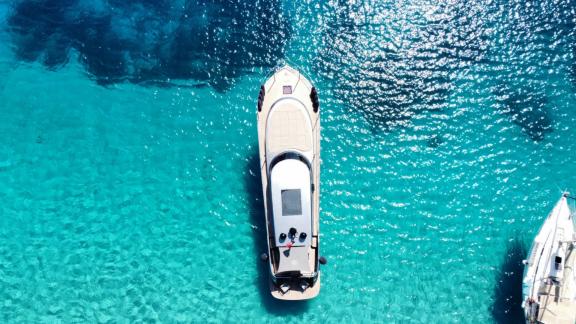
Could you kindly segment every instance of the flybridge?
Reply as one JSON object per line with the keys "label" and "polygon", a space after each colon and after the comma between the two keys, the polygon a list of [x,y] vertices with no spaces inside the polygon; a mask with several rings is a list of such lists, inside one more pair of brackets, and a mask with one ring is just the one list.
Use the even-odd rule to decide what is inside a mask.
{"label": "flybridge", "polygon": [[[276,246],[286,246],[290,243],[293,246],[309,246],[311,241],[312,225],[312,203],[310,179],[310,172],[307,166],[298,160],[288,159],[280,162],[275,165],[271,172],[271,194],[273,210],[273,224]],[[298,233],[297,238],[287,236],[293,236]]]}

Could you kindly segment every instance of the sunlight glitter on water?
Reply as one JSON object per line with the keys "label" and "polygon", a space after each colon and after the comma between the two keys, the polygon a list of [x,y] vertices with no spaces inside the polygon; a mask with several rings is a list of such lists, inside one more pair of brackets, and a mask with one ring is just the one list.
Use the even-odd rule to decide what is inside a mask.
{"label": "sunlight glitter on water", "polygon": [[[188,2],[183,6],[165,2],[89,2],[77,0],[24,0],[3,7],[0,55],[0,198],[0,296],[0,317],[5,322],[81,321],[86,322],[169,322],[294,319],[318,321],[455,322],[521,322],[519,276],[526,247],[562,189],[574,188],[574,131],[575,1],[455,1],[448,3],[375,1],[224,4]],[[273,64],[285,60],[305,72],[320,91],[322,121],[321,250],[328,257],[319,298],[304,304],[280,304],[268,297],[266,271],[257,259],[265,244],[256,150],[255,103],[259,87]]]}

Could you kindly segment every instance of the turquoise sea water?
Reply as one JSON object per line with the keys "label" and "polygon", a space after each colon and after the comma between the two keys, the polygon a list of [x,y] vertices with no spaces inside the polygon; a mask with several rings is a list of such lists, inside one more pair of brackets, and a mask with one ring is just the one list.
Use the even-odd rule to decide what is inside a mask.
{"label": "turquoise sea water", "polygon": [[[7,323],[52,323],[91,322],[113,323],[158,322],[289,321],[433,323],[466,322],[521,323],[521,262],[530,241],[563,189],[576,190],[576,47],[576,4],[573,0],[539,1],[377,1],[229,2],[210,1],[25,0],[0,2],[0,320]],[[321,252],[330,262],[322,268],[322,289],[318,298],[304,303],[281,303],[268,296],[266,267],[258,259],[266,247],[258,171],[255,103],[258,89],[273,65],[286,61],[305,72],[320,91],[322,116]]]}

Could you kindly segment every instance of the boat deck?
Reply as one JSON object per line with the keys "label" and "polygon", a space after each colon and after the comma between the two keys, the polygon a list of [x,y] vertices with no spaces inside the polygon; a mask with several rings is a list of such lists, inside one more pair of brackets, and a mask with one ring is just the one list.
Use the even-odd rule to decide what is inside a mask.
{"label": "boat deck", "polygon": [[551,284],[545,285],[539,295],[540,308],[538,314],[538,322],[548,324],[572,324],[576,323],[576,303],[574,299],[576,291],[576,283],[574,279],[574,266],[576,259],[576,254],[573,247],[569,250],[569,254],[566,261],[564,271],[564,280],[561,286]]}
{"label": "boat deck", "polygon": [[318,275],[317,284],[308,288],[302,292],[295,281],[291,286],[290,290],[288,292],[284,293],[276,286],[270,281],[269,283],[272,296],[277,299],[284,300],[302,300],[311,299],[315,297],[319,294],[320,288],[320,272]]}

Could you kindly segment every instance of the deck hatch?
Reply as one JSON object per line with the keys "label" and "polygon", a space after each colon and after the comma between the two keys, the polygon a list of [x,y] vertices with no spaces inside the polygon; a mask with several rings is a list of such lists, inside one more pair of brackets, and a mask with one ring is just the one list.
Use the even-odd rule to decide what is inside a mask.
{"label": "deck hatch", "polygon": [[281,191],[282,209],[282,216],[293,216],[302,214],[301,191],[300,189],[286,189]]}

